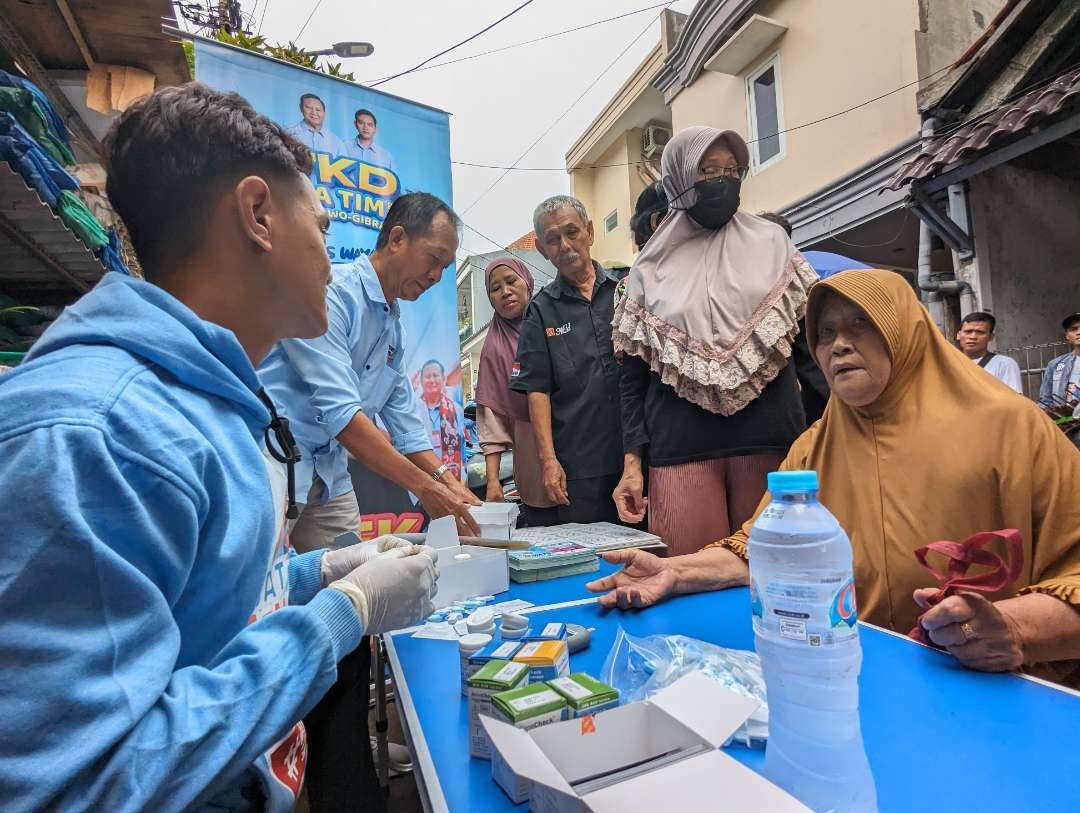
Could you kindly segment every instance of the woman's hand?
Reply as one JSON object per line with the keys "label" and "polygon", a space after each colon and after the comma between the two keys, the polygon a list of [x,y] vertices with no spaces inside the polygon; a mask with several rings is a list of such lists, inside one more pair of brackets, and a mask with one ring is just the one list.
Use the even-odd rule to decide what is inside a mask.
{"label": "woman's hand", "polygon": [[670,561],[636,549],[626,549],[603,553],[605,562],[624,565],[622,570],[587,584],[585,588],[594,593],[605,593],[598,598],[599,605],[608,608],[617,607],[621,609],[644,608],[662,601],[675,593],[676,577]]}
{"label": "woman's hand", "polygon": [[620,520],[627,523],[636,524],[644,520],[648,503],[648,498],[643,496],[644,480],[640,467],[635,470],[624,466],[624,473],[618,485],[612,495],[617,508]]}
{"label": "woman's hand", "polygon": [[914,599],[919,606],[929,609],[920,622],[933,642],[943,647],[967,668],[989,672],[1013,671],[1026,663],[1021,628],[1012,617],[982,595],[970,591],[947,597],[932,608],[927,601],[937,592],[937,588],[921,588],[914,591]]}

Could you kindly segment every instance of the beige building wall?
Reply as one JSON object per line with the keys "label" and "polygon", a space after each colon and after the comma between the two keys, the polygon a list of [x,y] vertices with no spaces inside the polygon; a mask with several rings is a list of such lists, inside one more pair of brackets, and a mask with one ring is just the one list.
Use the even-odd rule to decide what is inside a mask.
{"label": "beige building wall", "polygon": [[[784,130],[821,119],[916,81],[915,32],[918,26],[918,5],[912,0],[775,0],[761,4],[754,12],[785,24],[788,30],[738,77],[706,70],[671,101],[674,133],[690,125],[707,125],[734,130],[746,137],[749,130],[745,78],[778,52]],[[915,96],[918,87],[913,85],[845,115],[784,134],[786,157],[749,177],[743,187],[743,208],[753,212],[777,209],[822,186],[919,132],[920,125]]]}
{"label": "beige building wall", "polygon": [[[595,162],[592,168],[576,169],[570,172],[571,193],[585,204],[593,223],[595,238],[592,254],[597,261],[613,260],[630,261],[636,251],[629,227],[629,220],[637,197],[645,186],[632,163],[640,159],[641,129],[631,129],[620,136]],[[613,210],[618,212],[618,225],[611,233],[605,233],[604,220]]]}

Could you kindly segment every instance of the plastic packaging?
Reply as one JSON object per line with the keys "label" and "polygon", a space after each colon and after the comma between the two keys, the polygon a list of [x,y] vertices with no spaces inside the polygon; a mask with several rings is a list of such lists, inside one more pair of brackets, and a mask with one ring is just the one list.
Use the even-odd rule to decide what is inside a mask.
{"label": "plastic packaging", "polygon": [[765,686],[758,657],[753,652],[722,648],[706,642],[680,635],[631,636],[620,627],[600,675],[600,680],[618,691],[623,704],[645,700],[691,671],[698,671],[736,692],[758,700],[762,705],[733,736],[732,742],[752,748],[763,748],[768,737],[769,708],[766,699]]}
{"label": "plastic packaging", "polygon": [[750,588],[756,647],[768,689],[771,729],[763,775],[816,811],[843,813],[871,813],[876,810],[876,791],[863,745],[858,710],[858,677],[861,665],[850,541],[838,522],[817,499],[817,476],[814,471],[772,472],[767,479],[772,501],[758,517],[749,536]]}

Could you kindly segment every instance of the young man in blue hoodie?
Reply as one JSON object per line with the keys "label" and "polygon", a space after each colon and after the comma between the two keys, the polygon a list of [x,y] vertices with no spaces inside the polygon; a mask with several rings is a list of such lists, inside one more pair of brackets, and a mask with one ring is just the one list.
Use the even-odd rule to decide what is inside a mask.
{"label": "young man in blue hoodie", "polygon": [[126,110],[110,135],[109,197],[129,230],[147,280],[111,274],[59,318],[0,388],[0,484],[9,496],[0,579],[0,647],[6,667],[0,687],[0,797],[4,810],[291,810],[303,778],[306,749],[301,719],[335,681],[338,661],[366,635],[406,626],[429,613],[436,574],[430,551],[387,541],[290,557],[284,532],[286,477],[274,457],[295,462],[289,431],[259,387],[255,367],[281,337],[315,337],[327,329],[325,292],[330,270],[322,235],[328,220],[307,179],[311,166],[308,151],[238,97],[194,84],[160,90]]}

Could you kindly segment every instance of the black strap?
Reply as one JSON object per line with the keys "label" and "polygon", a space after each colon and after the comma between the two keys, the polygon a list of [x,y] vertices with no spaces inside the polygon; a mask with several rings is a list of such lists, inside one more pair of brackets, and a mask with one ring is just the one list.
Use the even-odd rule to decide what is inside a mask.
{"label": "black strap", "polygon": [[[287,472],[287,502],[286,519],[296,519],[299,515],[295,492],[295,464],[301,460],[301,453],[291,432],[288,419],[278,414],[274,405],[264,389],[260,388],[257,395],[270,412],[271,420],[269,426],[263,431],[269,454],[277,461],[286,464]],[[280,450],[273,445],[270,436],[271,431]]]}
{"label": "black strap", "polygon": [[991,360],[996,354],[988,351],[984,356],[978,363],[978,367],[985,368]]}

